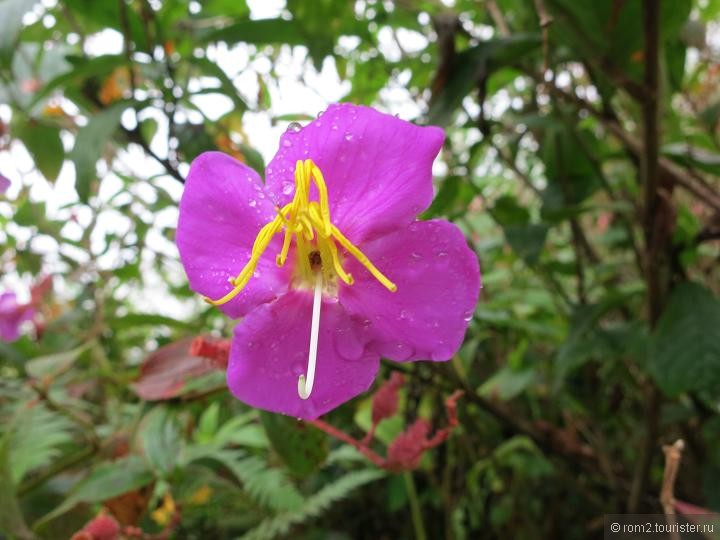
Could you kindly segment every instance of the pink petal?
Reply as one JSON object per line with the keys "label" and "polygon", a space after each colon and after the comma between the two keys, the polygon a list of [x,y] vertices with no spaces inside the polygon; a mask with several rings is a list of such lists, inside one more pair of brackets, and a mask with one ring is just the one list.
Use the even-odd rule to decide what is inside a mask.
{"label": "pink petal", "polygon": [[429,359],[439,361],[450,359],[460,346],[478,299],[480,282],[479,267],[476,255],[470,250],[462,233],[455,225],[441,220],[414,222],[406,228],[360,246],[369,259],[399,287],[396,293],[390,292],[353,258],[346,257],[346,268],[355,278],[354,285],[340,287],[340,302],[350,313],[362,316],[372,325],[368,332],[374,336],[371,347],[384,357],[398,361]]}
{"label": "pink petal", "polygon": [[442,145],[444,137],[443,131],[436,127],[420,127],[370,108],[348,104],[331,105],[324,114],[298,132],[289,129],[281,138],[279,150],[266,169],[267,190],[280,205],[290,201],[294,192],[294,172],[296,161],[310,158],[319,166],[327,182],[332,220],[352,242],[369,239],[408,223],[429,206],[432,198],[432,164]]}
{"label": "pink petal", "polygon": [[1,174],[0,175],[0,194],[4,194],[7,191],[11,184],[10,180]]}
{"label": "pink petal", "polygon": [[297,390],[298,376],[306,373],[309,349],[312,303],[312,294],[307,291],[292,291],[280,297],[277,301],[264,305],[249,313],[236,329],[231,349],[227,377],[230,390],[240,400],[251,406],[305,419],[314,419],[368,389],[372,383],[379,366],[378,354],[366,351],[359,322],[348,315],[340,304],[335,301],[324,299],[321,308],[319,343],[315,381],[311,395],[306,401],[299,398]]}
{"label": "pink petal", "polygon": [[35,316],[36,312],[35,308],[29,304],[18,304],[14,293],[8,292],[0,295],[0,341],[11,342],[17,340],[20,336],[21,327],[24,322],[32,320]]}
{"label": "pink petal", "polygon": [[[259,177],[253,170],[229,156],[219,152],[206,152],[193,160],[181,201],[176,241],[192,290],[214,299],[222,297],[233,288],[227,279],[237,275],[249,260],[252,247],[259,230],[276,216],[272,201],[267,197]],[[271,243],[260,261],[255,275],[240,294],[219,308],[232,317],[242,316],[258,305],[272,300],[287,289],[291,272],[290,263],[281,269],[276,266],[275,258],[281,247],[282,238],[279,234]]]}

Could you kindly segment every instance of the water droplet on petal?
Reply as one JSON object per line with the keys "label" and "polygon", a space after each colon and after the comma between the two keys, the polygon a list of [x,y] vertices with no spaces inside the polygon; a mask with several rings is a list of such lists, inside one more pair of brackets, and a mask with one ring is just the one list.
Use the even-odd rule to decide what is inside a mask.
{"label": "water droplet on petal", "polygon": [[285,182],[284,184],[283,182],[282,193],[285,195],[289,195],[293,190],[293,184],[289,182]]}
{"label": "water droplet on petal", "polygon": [[396,343],[394,349],[392,353],[392,358],[398,361],[403,361],[409,359],[413,353],[413,349],[408,345],[404,343]]}
{"label": "water droplet on petal", "polygon": [[338,327],[335,332],[334,337],[334,343],[337,353],[346,360],[358,360],[362,355],[364,351],[364,347],[350,327]]}
{"label": "water droplet on petal", "polygon": [[420,253],[416,252],[412,252],[411,254],[411,258],[416,261],[418,261],[422,259],[422,255]]}
{"label": "water droplet on petal", "polygon": [[302,125],[298,122],[291,122],[287,127],[287,132],[293,133],[297,133],[301,131],[302,129]]}
{"label": "water droplet on petal", "polygon": [[282,145],[287,148],[292,146],[292,142],[288,139],[286,138],[282,140]]}
{"label": "water droplet on petal", "polygon": [[344,139],[347,141],[351,141],[353,137],[353,134],[349,132],[346,132],[344,135]]}
{"label": "water droplet on petal", "polygon": [[257,201],[253,199],[248,202],[248,203],[250,207],[255,207],[257,205]]}
{"label": "water droplet on petal", "polygon": [[436,254],[436,255],[438,258],[442,258],[447,257],[448,253],[444,251],[441,251]]}

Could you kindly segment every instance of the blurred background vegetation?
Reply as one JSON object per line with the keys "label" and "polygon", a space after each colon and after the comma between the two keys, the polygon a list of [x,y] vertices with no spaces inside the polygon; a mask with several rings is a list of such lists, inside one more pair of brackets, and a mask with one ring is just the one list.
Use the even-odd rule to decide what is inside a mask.
{"label": "blurred background vegetation", "polygon": [[[18,295],[0,309],[0,323],[11,324],[26,309],[20,339],[0,344],[0,538],[69,538],[100,512],[114,516],[126,537],[165,538],[585,538],[602,536],[602,514],[627,511],[662,512],[658,497],[663,476],[663,445],[683,437],[686,445],[674,490],[678,500],[720,511],[720,37],[719,0],[301,0],[244,2],[237,0],[1,0],[0,16],[0,173],[12,183],[0,200],[0,292]],[[309,425],[248,409],[230,397],[217,364],[188,354],[189,343],[198,335],[228,337],[234,324],[189,291],[173,242],[179,196],[189,162],[202,151],[219,148],[261,171],[290,121],[306,122],[335,100],[368,104],[417,123],[442,125],[448,137],[435,168],[437,195],[425,217],[446,217],[461,226],[482,264],[484,288],[462,350],[447,364],[383,365],[378,385],[396,368],[405,373],[398,414],[381,422],[372,448],[380,454],[417,417],[441,427],[447,422],[442,400],[459,388],[466,392],[458,403],[459,425],[445,443],[427,453],[414,470],[398,474],[374,466],[350,445]],[[358,440],[371,428],[371,392],[330,413],[324,421]]]}

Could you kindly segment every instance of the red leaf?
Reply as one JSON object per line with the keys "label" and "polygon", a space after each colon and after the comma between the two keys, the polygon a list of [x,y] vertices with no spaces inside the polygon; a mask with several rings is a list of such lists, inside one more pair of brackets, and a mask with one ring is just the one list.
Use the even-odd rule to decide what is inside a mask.
{"label": "red leaf", "polygon": [[382,420],[391,417],[397,412],[398,402],[398,390],[404,385],[404,378],[402,374],[397,372],[393,372],[389,380],[382,384],[373,397],[372,406],[372,420],[373,424],[377,424]]}
{"label": "red leaf", "polygon": [[194,338],[187,338],[161,348],[149,355],[141,367],[139,377],[131,386],[137,395],[145,400],[150,401],[171,399],[180,395],[186,382],[211,372],[220,369],[213,361],[192,355],[189,349]]}
{"label": "red leaf", "polygon": [[415,469],[419,464],[422,456],[426,448],[427,439],[430,429],[430,423],[423,419],[418,419],[405,431],[396,437],[394,441],[389,446],[387,454],[387,462],[386,466],[389,470],[396,471]]}

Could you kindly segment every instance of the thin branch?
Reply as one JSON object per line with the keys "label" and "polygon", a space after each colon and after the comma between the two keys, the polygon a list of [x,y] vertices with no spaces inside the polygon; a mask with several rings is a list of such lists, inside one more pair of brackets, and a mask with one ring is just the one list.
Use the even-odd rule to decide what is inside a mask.
{"label": "thin branch", "polygon": [[[659,57],[660,51],[659,36],[660,0],[643,0],[644,50],[645,70],[644,74],[645,96],[642,104],[643,116],[643,146],[641,154],[641,172],[644,191],[644,210],[643,221],[645,237],[645,264],[647,288],[647,305],[650,328],[654,327],[662,312],[664,292],[661,277],[664,265],[660,262],[663,257],[662,250],[666,243],[669,229],[662,224],[670,218],[669,205],[661,198],[660,187],[659,145],[660,141],[658,107],[660,89],[659,82]],[[652,383],[648,383],[646,391],[647,396],[646,429],[633,479],[632,486],[627,508],[629,513],[637,513],[641,495],[648,483],[651,461],[658,434],[659,417],[661,400],[658,390]]]}
{"label": "thin branch", "polygon": [[684,440],[678,439],[673,445],[664,445],[663,450],[665,457],[665,466],[662,486],[659,499],[666,517],[667,522],[671,529],[670,536],[671,540],[679,540],[681,535],[672,527],[676,522],[676,517],[674,493],[674,488],[684,447]]}
{"label": "thin branch", "polygon": [[[641,158],[643,150],[643,143],[623,128],[616,119],[610,118],[592,104],[572,93],[566,92],[554,86],[550,88],[553,93],[567,102],[573,104],[595,116],[603,125],[609,131],[637,158]],[[720,195],[711,190],[708,185],[699,185],[688,172],[665,157],[658,157],[658,170],[679,187],[697,197],[699,201],[716,210],[720,210]],[[541,80],[538,74],[530,74],[536,79]]]}
{"label": "thin branch", "polygon": [[168,158],[163,158],[158,155],[151,149],[149,144],[144,140],[138,126],[131,130],[123,128],[124,133],[128,136],[129,140],[141,146],[146,153],[165,168],[167,173],[180,182],[184,184],[185,180],[176,167]]}
{"label": "thin branch", "polygon": [[544,60],[543,73],[546,73],[549,69],[550,62],[549,45],[549,26],[553,23],[554,19],[548,12],[545,5],[544,0],[534,0],[535,8],[538,14],[540,26],[542,31]]}
{"label": "thin branch", "polygon": [[485,6],[497,28],[500,35],[507,38],[511,33],[503,14],[499,8],[495,0],[485,0]]}

